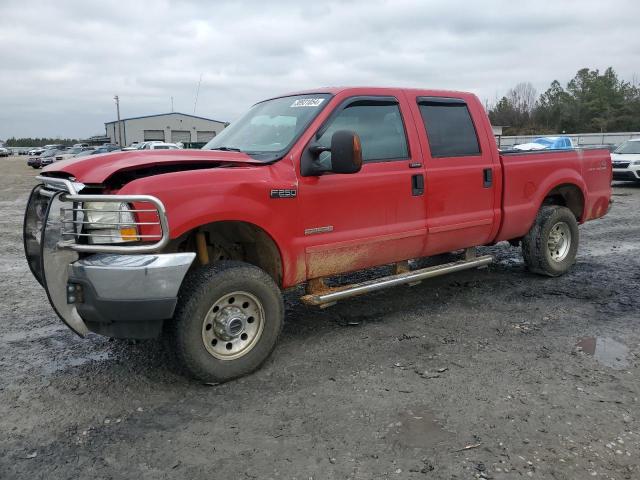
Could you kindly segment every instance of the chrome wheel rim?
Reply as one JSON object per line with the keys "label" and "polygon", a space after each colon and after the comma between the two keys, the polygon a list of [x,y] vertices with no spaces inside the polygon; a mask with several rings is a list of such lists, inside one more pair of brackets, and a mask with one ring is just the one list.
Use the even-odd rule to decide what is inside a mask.
{"label": "chrome wheel rim", "polygon": [[205,347],[210,354],[219,360],[232,360],[242,357],[255,347],[263,332],[265,315],[261,302],[252,294],[244,291],[236,291],[224,295],[213,304],[205,316],[202,325],[202,339]]}
{"label": "chrome wheel rim", "polygon": [[552,227],[548,238],[547,245],[550,258],[556,262],[561,262],[566,258],[570,250],[572,238],[571,237],[571,231],[568,224],[564,222],[559,222]]}

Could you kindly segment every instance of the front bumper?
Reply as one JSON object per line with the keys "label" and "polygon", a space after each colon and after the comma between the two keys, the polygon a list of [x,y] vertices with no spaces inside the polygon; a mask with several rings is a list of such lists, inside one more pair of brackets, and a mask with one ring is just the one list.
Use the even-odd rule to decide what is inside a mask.
{"label": "front bumper", "polygon": [[[30,268],[35,277],[44,288],[54,310],[65,324],[78,335],[83,336],[90,331],[109,336],[124,338],[148,338],[157,336],[165,320],[172,317],[181,284],[195,257],[195,252],[158,254],[168,241],[168,228],[163,206],[159,200],[148,196],[78,195],[77,191],[84,186],[67,181],[40,177],[46,184],[35,186],[27,205],[23,230],[25,254]],[[65,215],[73,206],[73,212],[84,211],[77,202],[114,201],[142,201],[156,204],[161,232],[157,236],[159,241],[152,244],[126,246],[120,245],[95,245],[80,243],[74,230],[70,232]],[[66,190],[54,188],[59,185]],[[143,209],[131,211],[150,211]]]}
{"label": "front bumper", "polygon": [[79,260],[69,265],[67,287],[72,294],[72,299],[78,313],[89,331],[112,337],[121,338],[152,338],[158,336],[162,328],[163,322],[173,316],[179,289],[185,276],[195,257],[195,253],[174,253],[172,254],[122,255],[96,254]]}
{"label": "front bumper", "polygon": [[613,180],[631,181],[635,180],[636,181],[640,181],[640,166],[633,166],[636,168],[613,169]]}

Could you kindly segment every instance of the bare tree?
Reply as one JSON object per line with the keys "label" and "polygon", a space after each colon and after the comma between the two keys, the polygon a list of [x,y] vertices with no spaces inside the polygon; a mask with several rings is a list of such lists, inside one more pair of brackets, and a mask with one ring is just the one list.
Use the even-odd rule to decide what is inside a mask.
{"label": "bare tree", "polygon": [[530,114],[533,110],[536,101],[537,91],[530,82],[521,82],[507,92],[507,98],[509,102],[516,111],[521,114]]}

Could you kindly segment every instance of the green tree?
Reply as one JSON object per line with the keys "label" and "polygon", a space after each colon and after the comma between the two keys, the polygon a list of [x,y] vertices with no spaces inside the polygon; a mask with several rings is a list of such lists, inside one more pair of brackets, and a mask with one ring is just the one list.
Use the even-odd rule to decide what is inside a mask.
{"label": "green tree", "polygon": [[19,138],[11,137],[5,142],[6,146],[11,147],[41,147],[48,144],[60,144],[68,146],[72,145],[80,141],[76,139],[36,138],[27,137],[23,138]]}
{"label": "green tree", "polygon": [[539,96],[533,107],[528,107],[530,103],[521,99],[531,97],[532,87],[526,87],[527,84],[518,84],[489,111],[490,118],[495,125],[510,125],[509,134],[538,133],[580,133],[640,130],[640,90],[638,86],[619,79],[613,68],[609,67],[601,74],[599,70],[581,69],[567,84],[565,89],[557,80],[553,81],[548,89]]}

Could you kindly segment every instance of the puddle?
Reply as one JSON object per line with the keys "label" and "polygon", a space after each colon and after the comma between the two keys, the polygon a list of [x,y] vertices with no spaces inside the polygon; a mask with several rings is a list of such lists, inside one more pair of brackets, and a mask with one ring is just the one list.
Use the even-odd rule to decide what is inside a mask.
{"label": "puddle", "polygon": [[412,448],[431,448],[442,444],[449,443],[453,440],[453,434],[444,430],[431,413],[423,408],[416,408],[400,413],[390,427],[385,437],[390,443]]}
{"label": "puddle", "polygon": [[578,341],[577,346],[585,353],[593,356],[597,361],[606,366],[616,369],[623,369],[629,366],[628,353],[628,348],[623,344],[609,337],[584,337]]}

